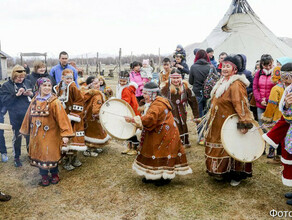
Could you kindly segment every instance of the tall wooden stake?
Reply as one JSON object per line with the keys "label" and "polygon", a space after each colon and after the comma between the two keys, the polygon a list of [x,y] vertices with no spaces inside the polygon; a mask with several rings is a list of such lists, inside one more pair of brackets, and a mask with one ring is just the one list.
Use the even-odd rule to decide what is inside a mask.
{"label": "tall wooden stake", "polygon": [[119,52],[119,64],[118,62],[119,69],[119,73],[121,70],[121,58],[122,54],[122,50],[120,47]]}
{"label": "tall wooden stake", "polygon": [[159,61],[158,59],[158,71],[160,71],[161,65],[161,60],[160,51],[160,47],[158,50]]}
{"label": "tall wooden stake", "polygon": [[96,74],[99,75],[100,73],[99,68],[99,64],[98,60],[99,56],[99,54],[97,51],[96,65]]}

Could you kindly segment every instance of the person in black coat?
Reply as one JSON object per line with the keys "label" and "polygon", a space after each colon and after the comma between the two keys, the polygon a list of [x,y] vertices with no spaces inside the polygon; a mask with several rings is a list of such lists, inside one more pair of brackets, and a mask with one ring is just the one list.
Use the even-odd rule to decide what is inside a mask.
{"label": "person in black coat", "polygon": [[[1,160],[2,162],[6,162],[8,161],[7,150],[4,134],[4,130],[0,130],[0,146]],[[6,107],[2,105],[1,99],[0,101],[0,123],[4,123],[4,117],[7,111]],[[1,84],[0,86],[1,88]]]}
{"label": "person in black coat", "polygon": [[[0,98],[3,105],[7,108],[9,115],[10,123],[12,127],[14,135],[13,139],[14,157],[14,163],[16,167],[23,166],[19,158],[21,154],[21,141],[22,137],[19,132],[23,120],[27,110],[30,104],[31,99],[33,95],[31,82],[25,78],[26,73],[24,68],[20,65],[16,65],[12,70],[12,76],[10,80],[4,83],[0,89]],[[28,149],[29,139],[29,135],[26,139],[27,150]]]}
{"label": "person in black coat", "polygon": [[35,95],[36,89],[35,85],[37,80],[42,77],[45,77],[50,79],[52,83],[52,87],[54,87],[56,84],[55,80],[52,76],[47,73],[46,65],[42,61],[38,60],[34,62],[33,67],[33,71],[30,75],[26,75],[26,79],[30,80],[33,87],[33,92]]}
{"label": "person in black coat", "polygon": [[182,77],[183,80],[185,75],[185,74],[189,74],[189,68],[187,64],[184,59],[184,56],[181,54],[176,54],[175,56],[175,60],[173,64],[173,67],[177,68],[181,73]]}
{"label": "person in black coat", "polygon": [[193,85],[192,89],[197,99],[197,101],[199,105],[199,113],[201,118],[205,113],[206,106],[207,102],[207,100],[203,95],[204,83],[210,71],[210,68],[213,68],[213,73],[217,73],[216,69],[212,64],[211,66],[210,60],[205,50],[199,50],[196,54],[195,61],[190,70],[189,81],[190,84]]}
{"label": "person in black coat", "polygon": [[247,91],[248,97],[253,91],[253,79],[251,71],[247,70],[246,67],[247,59],[245,55],[243,54],[236,54],[238,55],[235,55],[239,57],[241,61],[241,65],[242,65],[240,70],[238,70],[239,73],[243,73],[246,77],[250,83],[251,84],[247,87]]}
{"label": "person in black coat", "polygon": [[26,64],[28,63],[24,63],[23,67],[24,67],[26,74],[30,74],[30,69],[28,65]]}

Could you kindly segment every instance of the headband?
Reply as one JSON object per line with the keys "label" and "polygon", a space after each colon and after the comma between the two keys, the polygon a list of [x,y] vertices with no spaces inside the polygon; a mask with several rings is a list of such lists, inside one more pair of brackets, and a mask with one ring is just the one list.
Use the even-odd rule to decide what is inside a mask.
{"label": "headband", "polygon": [[123,76],[119,76],[119,79],[129,79],[129,77]]}
{"label": "headband", "polygon": [[225,63],[230,64],[233,68],[237,70],[237,66],[233,63],[230,61],[222,61]]}
{"label": "headband", "polygon": [[143,90],[143,91],[150,92],[157,92],[161,90],[158,88],[154,88],[150,89],[149,87],[149,89],[144,87]]}
{"label": "headband", "polygon": [[176,72],[172,74],[168,77],[172,78],[179,77],[177,78],[182,78],[182,75],[178,73],[177,74]]}
{"label": "headband", "polygon": [[281,71],[281,78],[292,77],[292,71]]}
{"label": "headband", "polygon": [[66,79],[73,79],[73,76],[71,75],[62,76]]}

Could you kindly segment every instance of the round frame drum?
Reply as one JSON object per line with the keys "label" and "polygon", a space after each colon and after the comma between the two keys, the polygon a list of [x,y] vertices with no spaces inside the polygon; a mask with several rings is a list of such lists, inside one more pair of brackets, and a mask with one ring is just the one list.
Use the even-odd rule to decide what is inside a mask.
{"label": "round frame drum", "polygon": [[265,146],[265,143],[262,137],[263,131],[259,129],[259,125],[256,121],[252,120],[253,128],[249,129],[246,134],[242,134],[237,128],[238,118],[237,114],[233,114],[228,117],[225,121],[222,127],[221,132],[221,140],[224,148],[229,155],[235,159],[242,162],[251,162],[259,158],[263,154]]}
{"label": "round frame drum", "polygon": [[135,136],[136,128],[133,124],[126,122],[124,116],[134,117],[136,115],[135,114],[132,108],[128,103],[123,100],[114,98],[112,98],[105,102],[102,106],[100,110],[99,117],[102,127],[104,128],[109,135],[117,139],[124,140],[131,138],[134,134]]}

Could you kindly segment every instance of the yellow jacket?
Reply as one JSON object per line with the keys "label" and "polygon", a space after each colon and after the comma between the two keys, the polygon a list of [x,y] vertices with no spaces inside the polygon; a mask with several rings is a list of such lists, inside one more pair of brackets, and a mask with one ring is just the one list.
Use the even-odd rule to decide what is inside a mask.
{"label": "yellow jacket", "polygon": [[279,104],[281,99],[284,92],[284,88],[283,84],[279,83],[271,89],[271,91],[266,109],[262,116],[262,120],[266,122],[275,122],[279,120],[281,118],[282,114],[280,110],[279,109]]}

